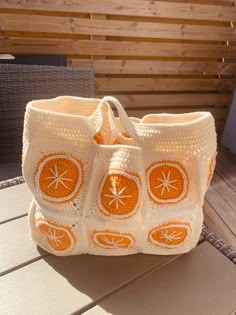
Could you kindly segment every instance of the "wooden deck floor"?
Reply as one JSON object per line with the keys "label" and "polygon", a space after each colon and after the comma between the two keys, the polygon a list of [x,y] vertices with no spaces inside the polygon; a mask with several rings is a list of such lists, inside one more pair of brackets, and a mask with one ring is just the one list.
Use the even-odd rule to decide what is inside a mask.
{"label": "wooden deck floor", "polygon": [[[158,310],[158,314],[176,314],[176,304],[178,308],[177,313],[183,315],[209,315],[236,314],[236,270],[233,263],[208,242],[203,240],[196,248],[184,255],[165,256],[155,255],[105,256],[83,255],[64,257],[54,256],[37,247],[35,243],[31,241],[29,235],[27,212],[32,196],[25,183],[15,186],[0,190],[1,209],[0,214],[0,314],[12,314],[16,315],[29,314],[39,314],[62,315],[72,314],[103,315],[109,314],[122,315],[153,314],[153,310]],[[219,204],[218,211],[225,210],[219,213],[213,226],[223,228],[224,235],[228,236],[226,227],[233,222],[233,212],[228,210],[226,202],[222,195],[214,192],[217,188],[213,182],[213,193],[209,190],[206,203],[206,212],[210,213],[208,209],[215,213],[213,201],[217,200]],[[221,191],[229,198],[229,188]],[[220,177],[219,184],[228,186],[225,181]],[[231,214],[230,218],[226,223],[227,211]],[[206,214],[207,221],[211,224],[210,216]],[[232,242],[236,239],[232,237]]]}
{"label": "wooden deck floor", "polygon": [[206,194],[205,199],[204,207],[205,219],[205,223],[211,231],[215,233],[232,246],[232,248],[236,250],[236,157],[232,153],[221,146],[218,151],[216,166],[214,175],[210,186]]}

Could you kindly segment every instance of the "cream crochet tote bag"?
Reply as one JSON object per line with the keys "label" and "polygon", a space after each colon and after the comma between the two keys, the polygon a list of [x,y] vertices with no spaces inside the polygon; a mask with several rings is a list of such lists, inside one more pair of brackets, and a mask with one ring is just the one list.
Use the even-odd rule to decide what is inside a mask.
{"label": "cream crochet tote bag", "polygon": [[[216,153],[216,136],[214,120],[210,112],[196,112],[184,114],[156,114],[146,115],[141,119],[128,117],[122,105],[114,97],[104,97],[103,100],[65,96],[52,99],[33,101],[27,104],[25,116],[23,143],[23,174],[27,184],[33,194],[33,200],[30,207],[29,220],[32,239],[42,248],[55,255],[73,255],[86,253],[98,255],[123,255],[139,253],[169,255],[187,252],[196,246],[200,236],[203,220],[202,207],[205,193],[208,187],[214,170]],[[111,105],[116,107],[119,118],[115,118]]]}

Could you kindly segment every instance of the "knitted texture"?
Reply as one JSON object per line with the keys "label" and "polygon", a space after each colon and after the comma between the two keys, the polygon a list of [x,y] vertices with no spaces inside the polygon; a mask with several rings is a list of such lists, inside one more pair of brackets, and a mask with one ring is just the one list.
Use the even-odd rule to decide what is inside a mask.
{"label": "knitted texture", "polygon": [[[214,120],[210,112],[198,112],[183,114],[154,114],[145,116],[141,119],[128,117],[121,105],[115,98],[107,97],[101,100],[64,96],[53,99],[29,102],[26,108],[23,141],[23,153],[22,157],[24,178],[34,196],[29,212],[29,220],[32,239],[45,250],[56,255],[72,255],[86,253],[100,255],[123,255],[141,253],[168,255],[187,252],[196,246],[200,236],[203,220],[202,207],[205,193],[210,183],[215,166],[216,148],[216,136]],[[118,109],[119,118],[115,118],[111,107],[111,103]]]}

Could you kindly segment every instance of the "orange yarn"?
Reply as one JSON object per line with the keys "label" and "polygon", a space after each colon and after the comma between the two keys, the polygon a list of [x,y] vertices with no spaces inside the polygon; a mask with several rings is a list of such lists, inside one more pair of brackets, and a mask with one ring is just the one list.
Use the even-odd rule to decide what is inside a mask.
{"label": "orange yarn", "polygon": [[96,133],[93,137],[94,141],[98,144],[104,144],[104,141],[102,136],[101,133],[97,132],[99,133]]}
{"label": "orange yarn", "polygon": [[188,177],[185,169],[181,163],[174,161],[165,161],[157,162],[153,164],[146,170],[147,176],[147,180],[149,197],[157,204],[168,203],[177,203],[186,198],[188,191]]}
{"label": "orange yarn", "polygon": [[114,232],[109,230],[104,230],[106,231],[96,231],[92,234],[92,238],[95,244],[100,247],[108,249],[128,248],[129,248],[134,244],[135,240],[135,238],[130,234],[123,234],[118,232]]}
{"label": "orange yarn", "polygon": [[216,160],[217,152],[216,152],[211,160],[209,164],[208,172],[208,176],[206,185],[206,189],[208,189],[210,185],[211,180],[213,176],[216,163]]}
{"label": "orange yarn", "polygon": [[45,155],[39,162],[35,174],[35,185],[40,194],[42,194],[44,199],[50,202],[57,203],[61,203],[68,202],[72,200],[77,196],[79,192],[82,187],[83,181],[83,163],[78,159],[67,154],[63,153],[58,153],[54,154]]}
{"label": "orange yarn", "polygon": [[108,216],[112,216],[118,218],[127,218],[131,216],[136,212],[139,202],[140,187],[139,186],[139,177],[138,177],[123,170],[115,170],[109,171],[112,172],[104,177],[100,186],[99,193],[99,208],[102,213]]}
{"label": "orange yarn", "polygon": [[69,227],[65,226],[61,226],[54,224],[50,223],[46,220],[43,218],[38,218],[36,221],[36,226],[39,232],[46,237],[47,240],[51,247],[55,250],[61,251],[68,250],[72,250],[76,241],[76,239],[73,233]]}
{"label": "orange yarn", "polygon": [[148,235],[149,240],[152,244],[164,247],[171,247],[179,245],[184,242],[188,234],[188,230],[192,231],[188,223],[176,222],[169,222],[167,223],[162,225],[158,227],[156,227],[149,232],[149,237]]}

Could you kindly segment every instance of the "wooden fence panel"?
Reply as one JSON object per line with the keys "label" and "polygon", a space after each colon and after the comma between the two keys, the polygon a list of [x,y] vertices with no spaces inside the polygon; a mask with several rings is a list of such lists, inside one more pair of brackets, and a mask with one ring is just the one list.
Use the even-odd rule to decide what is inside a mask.
{"label": "wooden fence panel", "polygon": [[210,110],[216,119],[217,129],[221,134],[232,98],[232,92],[236,86],[236,44],[236,0],[163,0],[159,1],[143,0],[134,0],[125,2],[121,0],[87,1],[79,0],[69,1],[57,0],[53,1],[45,0],[25,1],[3,0],[0,3],[0,53],[25,54],[63,54],[68,55],[68,66],[93,67],[95,72],[96,96],[101,97],[107,94],[114,94],[124,105],[128,112],[140,116],[148,112],[173,112],[178,113],[199,110]]}

